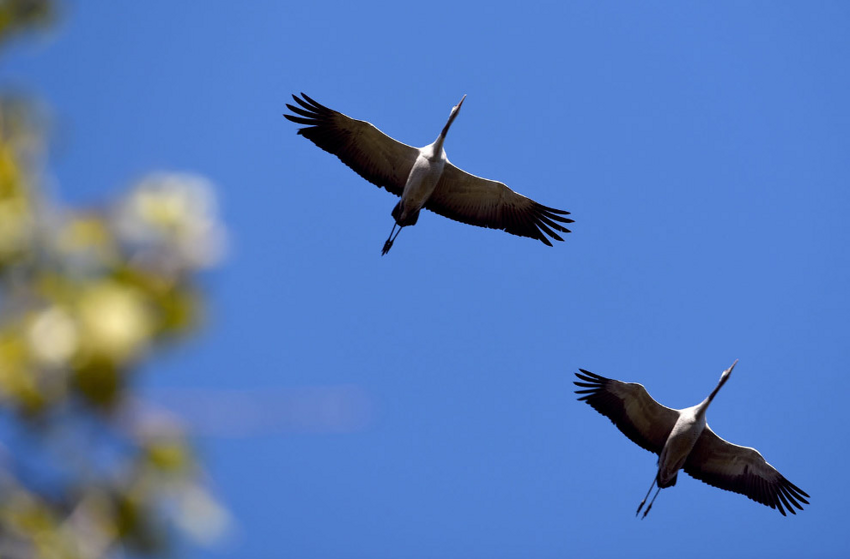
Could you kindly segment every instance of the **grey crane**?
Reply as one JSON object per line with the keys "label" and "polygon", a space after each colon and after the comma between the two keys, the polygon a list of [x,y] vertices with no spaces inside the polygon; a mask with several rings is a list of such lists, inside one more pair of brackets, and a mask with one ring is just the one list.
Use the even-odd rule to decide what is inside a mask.
{"label": "grey crane", "polygon": [[742,494],[755,501],[776,509],[785,517],[785,509],[796,515],[794,507],[801,510],[809,495],[786,479],[754,449],[733,444],[717,436],[706,423],[706,410],[737,364],[736,360],[729,368],[723,371],[717,385],[707,398],[697,405],[679,410],[669,408],[656,402],[641,384],[623,382],[606,378],[583,369],[576,373],[579,398],[612,421],[623,434],[643,448],[659,455],[657,472],[647,493],[637,510],[636,515],[640,512],[654,486],[658,487],[642,518],[647,515],[661,488],[675,486],[680,468],[696,479],[719,488]]}
{"label": "grey crane", "polygon": [[468,224],[502,230],[515,235],[537,239],[552,247],[549,238],[564,241],[556,232],[570,233],[561,223],[572,223],[568,212],[544,206],[510,189],[503,183],[478,177],[461,170],[448,161],[443,146],[446,136],[462,105],[466,95],[452,109],[448,120],[438,137],[433,143],[421,148],[412,147],[389,137],[370,123],[352,118],[323,106],[301,92],[301,98],[292,95],[297,105],[285,104],[294,115],[284,114],[285,119],[307,126],[297,131],[322,149],[334,155],[365,179],[402,198],[392,211],[393,228],[382,250],[382,256],[388,252],[402,228],[416,224],[422,207],[451,219]]}

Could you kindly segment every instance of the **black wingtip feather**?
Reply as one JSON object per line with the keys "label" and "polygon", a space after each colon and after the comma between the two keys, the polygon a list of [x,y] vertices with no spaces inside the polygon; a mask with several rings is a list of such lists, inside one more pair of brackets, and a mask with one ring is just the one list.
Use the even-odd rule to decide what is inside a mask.
{"label": "black wingtip feather", "polygon": [[316,120],[318,123],[317,114],[315,111],[309,111],[299,107],[297,107],[287,104],[286,106],[293,112],[299,115]]}
{"label": "black wingtip feather", "polygon": [[[554,239],[559,241],[563,241],[563,239],[549,227],[545,218],[541,217],[537,223],[537,227],[545,233]],[[559,229],[563,229],[549,221],[555,227]]]}
{"label": "black wingtip feather", "polygon": [[[291,115],[284,114],[283,116],[289,121],[310,126],[315,124],[315,121],[308,119]],[[299,132],[300,134],[300,129]]]}
{"label": "black wingtip feather", "polygon": [[301,96],[309,103],[318,109],[323,110],[328,110],[326,107],[317,102],[307,95],[305,93],[301,92]]}

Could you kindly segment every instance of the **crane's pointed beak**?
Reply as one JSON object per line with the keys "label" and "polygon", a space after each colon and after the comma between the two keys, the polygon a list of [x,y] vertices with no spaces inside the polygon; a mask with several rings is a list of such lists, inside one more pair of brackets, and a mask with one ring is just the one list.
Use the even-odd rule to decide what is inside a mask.
{"label": "crane's pointed beak", "polygon": [[462,98],[459,102],[455,107],[455,110],[459,110],[465,99],[467,95],[465,93]]}
{"label": "crane's pointed beak", "polygon": [[726,374],[730,374],[734,368],[738,361],[738,359],[736,359],[733,363],[725,372]]}

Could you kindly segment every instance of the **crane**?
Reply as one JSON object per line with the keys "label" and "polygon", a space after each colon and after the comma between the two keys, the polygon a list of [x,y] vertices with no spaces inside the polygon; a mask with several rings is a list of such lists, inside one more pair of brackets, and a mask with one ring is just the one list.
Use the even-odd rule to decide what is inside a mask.
{"label": "crane", "polygon": [[738,360],[722,373],[719,382],[707,398],[697,405],[679,410],[669,408],[655,401],[641,384],[614,380],[580,369],[574,384],[582,389],[575,392],[582,395],[579,399],[610,419],[624,435],[643,448],[659,455],[657,472],[647,493],[637,510],[638,515],[655,485],[657,489],[642,518],[646,517],[661,489],[674,486],[680,469],[699,480],[722,489],[742,494],[755,501],[776,509],[785,517],[785,509],[796,515],[794,507],[801,510],[809,495],[786,479],[754,449],[733,444],[717,436],[706,423],[706,410],[720,389],[725,384]]}
{"label": "crane", "polygon": [[466,95],[452,109],[448,120],[435,142],[421,148],[415,148],[389,137],[370,123],[352,118],[323,106],[301,92],[301,97],[292,96],[297,105],[285,105],[295,115],[283,114],[286,119],[306,126],[297,132],[333,155],[365,179],[402,198],[392,210],[393,228],[381,251],[383,256],[389,251],[402,228],[415,225],[422,207],[462,223],[502,230],[515,235],[537,239],[549,246],[553,246],[548,237],[560,241],[564,240],[555,232],[570,233],[562,224],[573,222],[568,212],[544,206],[512,190],[502,183],[472,175],[456,167],[447,160],[443,146],[446,136],[462,105]]}

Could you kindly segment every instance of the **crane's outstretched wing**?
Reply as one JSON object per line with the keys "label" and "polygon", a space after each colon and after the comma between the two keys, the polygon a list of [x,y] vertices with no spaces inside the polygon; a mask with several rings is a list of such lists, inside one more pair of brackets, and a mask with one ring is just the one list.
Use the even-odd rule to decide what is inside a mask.
{"label": "crane's outstretched wing", "polygon": [[672,430],[679,416],[679,412],[660,404],[652,398],[641,384],[623,382],[606,378],[579,368],[581,372],[575,374],[583,383],[575,380],[573,384],[586,389],[576,390],[576,394],[584,394],[579,400],[584,401],[597,411],[611,420],[624,435],[643,448],[660,455],[669,434]]}
{"label": "crane's outstretched wing", "polygon": [[728,442],[720,438],[707,425],[687,459],[683,468],[686,473],[699,480],[722,489],[742,494],[755,501],[776,509],[785,517],[784,507],[793,514],[797,514],[793,507],[802,510],[801,502],[808,505],[809,495],[790,482],[768,463],[758,451],[752,448],[739,446]]}
{"label": "crane's outstretched wing", "polygon": [[299,106],[285,104],[295,115],[284,114],[285,119],[308,127],[298,129],[299,134],[310,140],[320,148],[336,156],[345,164],[368,181],[400,197],[411,169],[419,153],[418,149],[397,141],[383,133],[370,123],[352,118],[321,105],[302,92],[303,99],[293,95],[293,99]]}
{"label": "crane's outstretched wing", "polygon": [[544,206],[510,189],[503,183],[478,177],[462,170],[447,162],[436,188],[424,207],[438,214],[463,223],[484,227],[503,230],[511,234],[538,239],[548,246],[553,246],[547,236],[559,241],[564,241],[554,230],[566,233],[571,231],[559,223],[572,223],[573,220],[565,217],[569,212]]}

